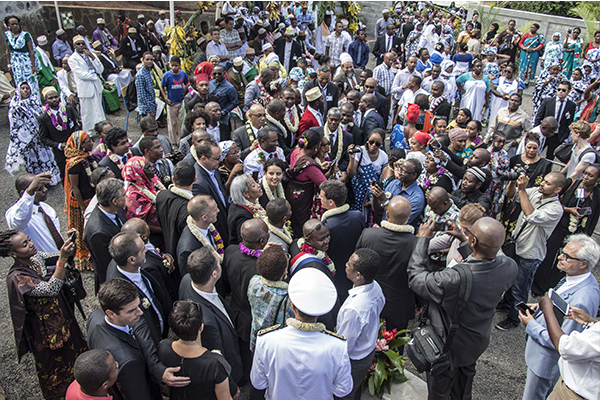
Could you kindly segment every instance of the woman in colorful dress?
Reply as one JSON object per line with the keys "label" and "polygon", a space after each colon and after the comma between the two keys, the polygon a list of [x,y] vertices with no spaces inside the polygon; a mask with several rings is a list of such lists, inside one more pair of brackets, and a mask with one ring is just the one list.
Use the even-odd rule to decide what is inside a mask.
{"label": "woman in colorful dress", "polygon": [[504,70],[504,75],[492,81],[491,89],[492,95],[490,111],[490,121],[493,121],[498,111],[502,108],[508,106],[510,96],[516,93],[521,94],[526,87],[522,81],[516,77],[516,67],[512,64],[508,64]]}
{"label": "woman in colorful dress", "polygon": [[575,102],[578,106],[577,110],[579,111],[583,109],[584,105],[584,100],[583,95],[586,89],[589,85],[583,78],[583,73],[581,67],[576,67],[573,71],[570,79],[571,85],[571,90],[567,96],[567,99]]}
{"label": "woman in colorful dress", "polygon": [[471,110],[473,120],[481,121],[484,110],[488,108],[489,102],[489,96],[491,85],[489,78],[483,74],[483,65],[480,59],[473,62],[473,71],[465,73],[456,79],[458,90],[462,93],[461,108],[466,108]]}
{"label": "woman in colorful dress", "polygon": [[519,46],[521,51],[519,62],[519,77],[526,85],[535,78],[536,71],[539,58],[539,51],[544,48],[545,43],[545,39],[544,35],[537,33],[541,25],[534,23],[530,29],[530,31],[524,34],[519,42]]}
{"label": "woman in colorful dress", "polygon": [[594,33],[594,42],[589,42],[584,52],[584,58],[589,61],[593,68],[591,79],[597,77],[600,72],[600,30]]}
{"label": "woman in colorful dress", "polygon": [[504,189],[504,183],[500,178],[500,174],[508,171],[510,164],[510,159],[508,153],[504,148],[505,141],[506,139],[504,134],[500,132],[496,132],[492,137],[492,144],[487,148],[490,155],[489,169],[492,175],[492,180],[486,193],[492,199],[492,206],[490,210],[490,216],[495,219],[500,211],[500,201],[502,197]]}
{"label": "woman in colorful dress", "polygon": [[7,16],[4,20],[5,24],[9,29],[5,34],[7,65],[13,76],[13,80],[17,85],[23,82],[28,82],[32,93],[39,98],[40,94],[38,83],[35,76],[38,72],[39,65],[37,64],[37,60],[34,53],[34,43],[30,33],[21,29],[20,20],[17,16]]}
{"label": "woman in colorful dress", "polygon": [[554,60],[553,64],[549,64],[547,69],[542,72],[536,81],[532,100],[533,104],[533,111],[532,115],[536,115],[537,111],[541,104],[542,99],[556,96],[557,90],[559,85],[562,81],[567,80],[566,76],[561,71],[561,64]]}
{"label": "woman in colorful dress", "polygon": [[420,38],[423,34],[423,22],[418,20],[415,24],[415,28],[409,34],[406,40],[405,49],[405,55],[407,61],[410,56],[417,56],[417,52]]}
{"label": "woman in colorful dress", "polygon": [[250,174],[242,174],[235,177],[231,185],[230,194],[232,199],[232,203],[229,209],[227,218],[228,222],[228,227],[230,235],[229,244],[238,244],[242,242],[241,231],[242,224],[246,221],[255,218],[265,219],[266,213],[258,200],[263,194],[262,186],[254,180]]}
{"label": "woman in colorful dress", "polygon": [[20,166],[23,165],[26,172],[37,175],[43,172],[52,172],[51,184],[56,185],[60,180],[60,174],[52,150],[41,142],[38,135],[39,129],[38,117],[43,111],[39,97],[32,93],[28,82],[22,82],[11,100],[8,113],[10,138],[6,158],[5,168],[12,176],[19,171]]}
{"label": "woman in colorful dress", "polygon": [[68,139],[64,151],[66,159],[66,175],[64,186],[66,199],[67,219],[68,227],[76,229],[78,233],[77,244],[77,250],[74,259],[74,266],[79,269],[84,270],[88,269],[93,271],[93,266],[90,260],[90,253],[83,241],[84,225],[84,218],[83,216],[88,204],[95,195],[95,190],[91,182],[92,171],[98,166],[89,153],[93,148],[93,142],[90,135],[83,131],[75,131]]}
{"label": "woman in colorful dress", "polygon": [[272,200],[279,198],[285,198],[285,194],[282,182],[287,166],[286,162],[278,158],[272,158],[267,160],[264,166],[265,175],[263,177],[260,182],[263,189],[263,195],[258,199],[261,205],[265,210],[268,203]]}
{"label": "woman in colorful dress", "polygon": [[567,37],[563,45],[564,49],[563,58],[562,71],[565,76],[570,79],[576,67],[581,67],[582,61],[583,39],[579,36],[581,33],[581,29],[577,27],[572,30],[571,35]]}
{"label": "woman in colorful dress", "polygon": [[545,51],[541,63],[542,69],[548,65],[553,65],[557,63],[562,65],[563,61],[564,45],[565,44],[561,43],[562,36],[560,32],[555,32],[552,38],[552,42],[547,43],[545,47]]}
{"label": "woman in colorful dress", "polygon": [[439,186],[445,189],[450,194],[455,188],[454,181],[451,176],[451,175],[442,165],[440,158],[436,157],[434,153],[430,151],[427,155],[425,160],[424,167],[425,174],[422,175],[424,179],[419,178],[418,182],[422,189],[426,191],[432,187]]}
{"label": "woman in colorful dress", "polygon": [[99,162],[106,156],[107,150],[104,140],[106,134],[109,130],[113,128],[113,126],[109,121],[103,120],[95,124],[94,129],[96,133],[100,138],[98,144],[91,153],[91,157],[97,162]]}

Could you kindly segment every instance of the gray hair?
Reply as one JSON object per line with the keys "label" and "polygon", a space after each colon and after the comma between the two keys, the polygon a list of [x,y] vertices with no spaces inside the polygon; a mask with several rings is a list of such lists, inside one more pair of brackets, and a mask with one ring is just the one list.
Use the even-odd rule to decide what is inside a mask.
{"label": "gray hair", "polygon": [[600,258],[600,245],[593,239],[589,236],[584,234],[575,234],[566,238],[565,243],[579,243],[581,246],[577,253],[576,257],[583,261],[588,261],[588,271],[592,271],[598,262]]}
{"label": "gray hair", "polygon": [[99,204],[104,207],[110,207],[112,203],[112,200],[119,198],[121,194],[121,190],[123,189],[123,181],[115,178],[109,178],[101,181],[98,185],[96,189],[96,194]]}
{"label": "gray hair", "polygon": [[332,116],[341,118],[342,115],[341,112],[340,108],[336,107],[333,107],[328,110],[327,117]]}
{"label": "gray hair", "polygon": [[243,174],[236,177],[231,184],[230,189],[230,194],[234,204],[244,205],[246,199],[242,194],[249,191],[251,182],[250,179],[252,178],[250,174]]}
{"label": "gray hair", "polygon": [[323,65],[319,67],[317,71],[319,73],[330,73],[331,71],[330,67],[326,65]]}

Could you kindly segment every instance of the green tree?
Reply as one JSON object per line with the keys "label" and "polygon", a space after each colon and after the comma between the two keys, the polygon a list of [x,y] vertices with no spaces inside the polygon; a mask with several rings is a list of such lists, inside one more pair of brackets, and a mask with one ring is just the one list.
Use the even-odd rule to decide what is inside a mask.
{"label": "green tree", "polygon": [[572,1],[553,1],[549,2],[541,1],[534,1],[530,2],[522,1],[512,1],[506,3],[504,7],[510,9],[526,11],[537,13],[547,14],[561,16],[566,16],[571,9],[578,6],[577,5],[582,2]]}

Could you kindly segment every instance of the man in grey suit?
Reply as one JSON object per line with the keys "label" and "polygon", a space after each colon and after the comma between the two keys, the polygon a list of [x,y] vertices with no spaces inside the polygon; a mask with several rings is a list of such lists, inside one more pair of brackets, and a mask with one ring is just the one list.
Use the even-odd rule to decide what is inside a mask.
{"label": "man in grey suit", "polygon": [[[437,400],[453,398],[469,400],[472,396],[472,385],[475,374],[475,365],[477,360],[489,344],[491,325],[493,320],[495,309],[503,293],[511,287],[516,278],[518,270],[516,263],[512,259],[496,255],[504,241],[505,231],[501,223],[489,217],[484,217],[476,222],[468,232],[468,245],[473,254],[462,262],[472,271],[472,291],[458,321],[458,329],[450,348],[449,354],[453,367],[436,375],[427,373],[428,400]],[[434,237],[434,225],[432,221],[421,225],[412,257],[407,268],[410,289],[429,302],[428,314],[433,327],[443,340],[446,340],[457,304],[460,285],[460,275],[456,269],[448,268],[437,271],[430,271],[428,264],[428,252],[429,238]]]}
{"label": "man in grey suit", "polygon": [[[561,252],[558,258],[557,268],[565,272],[567,276],[562,279],[554,289],[569,305],[577,307],[592,315],[597,312],[600,300],[600,290],[596,278],[590,273],[600,258],[600,246],[589,236],[582,234],[578,234],[568,237],[568,243]],[[520,311],[519,318],[526,327],[527,339],[525,358],[528,368],[523,400],[545,400],[550,393],[558,380],[560,374],[558,366],[559,355],[550,338],[543,313],[537,310],[533,316],[528,312]],[[561,328],[564,333],[568,335],[574,331],[582,332],[584,326],[571,319],[565,318]]]}

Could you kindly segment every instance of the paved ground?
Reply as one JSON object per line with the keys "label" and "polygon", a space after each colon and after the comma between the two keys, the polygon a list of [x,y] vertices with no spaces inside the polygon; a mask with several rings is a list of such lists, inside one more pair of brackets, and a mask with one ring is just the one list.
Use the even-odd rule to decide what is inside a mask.
{"label": "paved ground", "polygon": [[[521,397],[526,377],[526,366],[524,361],[525,333],[523,326],[509,332],[501,332],[492,328],[491,345],[479,360],[474,385],[474,399],[517,399]],[[0,366],[0,385],[6,392],[6,399],[23,400],[39,400],[41,396],[31,354],[25,355],[19,364],[17,361],[15,344],[6,291],[6,286],[2,283],[0,287]],[[0,198],[0,209],[2,213],[16,201],[18,196],[14,188],[14,179],[2,168],[0,172],[0,186],[3,190],[3,194]],[[61,212],[64,202],[64,193],[62,187],[54,187],[49,191],[48,203],[58,211],[63,231],[66,225],[66,216]],[[5,155],[9,135],[8,128],[7,108],[0,108],[0,154]],[[138,125],[135,121],[135,114],[131,114],[129,124],[130,139],[137,140],[140,134]],[[99,306],[93,295],[88,295],[83,303],[87,315]],[[0,259],[0,282],[4,282],[11,263],[9,259]],[[93,294],[93,274],[86,271],[83,275],[88,294]],[[107,118],[117,126],[125,127],[125,113],[122,109],[119,115]],[[531,112],[531,96],[526,96],[524,100],[525,111]],[[0,217],[0,230],[7,229],[5,219]],[[505,316],[499,312],[495,317],[494,323],[499,321]],[[85,322],[80,319],[80,325],[85,328]],[[409,362],[408,369],[416,373]]]}

